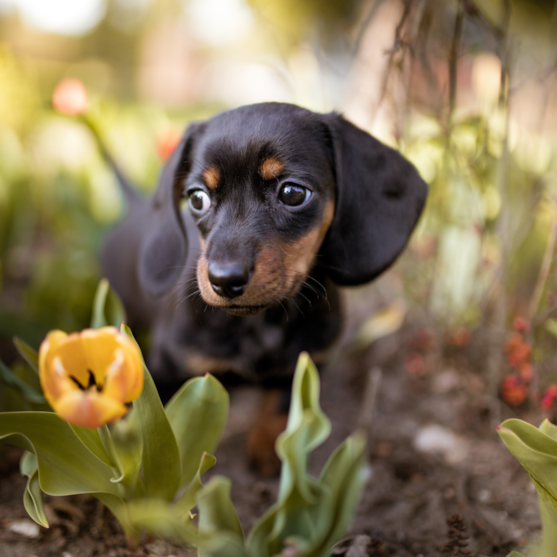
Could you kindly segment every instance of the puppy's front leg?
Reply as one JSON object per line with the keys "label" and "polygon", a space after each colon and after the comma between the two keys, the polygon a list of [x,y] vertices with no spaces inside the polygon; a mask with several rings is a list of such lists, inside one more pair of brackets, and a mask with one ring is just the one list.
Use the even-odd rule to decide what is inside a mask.
{"label": "puppy's front leg", "polygon": [[262,398],[253,421],[253,425],[247,436],[247,452],[250,466],[259,474],[267,477],[277,475],[280,471],[281,464],[275,450],[276,438],[286,429],[290,399],[290,387],[286,388],[264,389]]}

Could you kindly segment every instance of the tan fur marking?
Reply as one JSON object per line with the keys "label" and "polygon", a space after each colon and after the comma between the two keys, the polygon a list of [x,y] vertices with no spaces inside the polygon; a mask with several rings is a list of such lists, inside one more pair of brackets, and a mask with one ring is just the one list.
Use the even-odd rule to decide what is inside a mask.
{"label": "tan fur marking", "polygon": [[207,187],[212,190],[218,187],[220,179],[220,174],[219,170],[213,167],[211,167],[206,169],[203,173],[203,178]]}
{"label": "tan fur marking", "polygon": [[232,301],[218,295],[214,291],[208,278],[207,264],[204,249],[197,265],[197,280],[201,296],[207,304],[214,306],[233,310],[233,306],[268,306],[277,304],[283,297],[295,295],[309,272],[334,215],[334,203],[330,200],[326,205],[321,223],[304,236],[295,242],[279,245],[273,245],[263,246],[256,261],[252,277],[244,293]]}
{"label": "tan fur marking", "polygon": [[260,174],[264,180],[270,180],[280,175],[284,168],[284,165],[278,160],[274,158],[269,158],[264,161],[261,165],[259,171]]}
{"label": "tan fur marking", "polygon": [[284,248],[285,253],[284,264],[285,269],[296,272],[301,280],[304,280],[312,265],[315,257],[320,247],[334,216],[334,205],[332,201],[328,201],[326,205],[321,223],[318,227],[316,227],[303,237],[294,242],[287,244]]}
{"label": "tan fur marking", "polygon": [[186,356],[186,364],[189,370],[193,375],[200,376],[207,374],[205,373],[217,374],[232,371],[238,371],[237,367],[234,363],[218,358],[206,356],[199,354]]}

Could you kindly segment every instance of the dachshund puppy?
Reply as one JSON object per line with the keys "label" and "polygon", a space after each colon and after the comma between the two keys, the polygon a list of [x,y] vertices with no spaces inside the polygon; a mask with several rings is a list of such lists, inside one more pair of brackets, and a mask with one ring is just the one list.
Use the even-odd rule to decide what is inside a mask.
{"label": "dachshund puppy", "polygon": [[405,246],[423,209],[428,189],[412,165],[396,152],[336,114],[317,114],[290,104],[262,103],[223,112],[206,121],[191,124],[164,169],[153,198],[142,198],[119,176],[129,203],[128,217],[108,235],[102,258],[104,272],[124,303],[131,319],[149,325],[152,336],[148,363],[160,389],[173,389],[189,377],[209,373],[235,372],[262,386],[267,391],[261,413],[248,439],[250,456],[260,471],[270,473],[275,469],[274,440],[284,427],[288,403],[288,393],[297,356],[306,349],[318,363],[323,363],[342,326],[337,286],[361,285],[372,280],[392,264]]}

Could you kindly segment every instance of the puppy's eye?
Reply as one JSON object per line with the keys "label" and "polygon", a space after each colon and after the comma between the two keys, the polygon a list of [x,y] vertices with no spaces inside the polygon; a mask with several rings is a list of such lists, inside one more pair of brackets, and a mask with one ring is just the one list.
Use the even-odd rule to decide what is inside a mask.
{"label": "puppy's eye", "polygon": [[211,206],[211,200],[207,193],[200,189],[196,189],[189,193],[189,203],[191,208],[194,212],[198,214],[202,214],[206,212]]}
{"label": "puppy's eye", "polygon": [[311,191],[305,187],[294,184],[288,183],[281,187],[278,197],[280,202],[286,205],[291,206],[299,206],[306,202],[311,196]]}

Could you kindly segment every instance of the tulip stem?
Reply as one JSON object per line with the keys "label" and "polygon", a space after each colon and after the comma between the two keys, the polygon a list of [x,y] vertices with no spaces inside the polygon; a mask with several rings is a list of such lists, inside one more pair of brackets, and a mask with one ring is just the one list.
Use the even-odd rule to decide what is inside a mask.
{"label": "tulip stem", "polygon": [[117,461],[115,457],[114,444],[113,438],[109,428],[107,424],[105,424],[98,428],[99,434],[103,445],[108,455],[111,462],[112,467],[118,470]]}
{"label": "tulip stem", "polygon": [[542,520],[542,538],[541,543],[537,557],[555,557],[557,554],[557,526],[547,510],[544,503],[540,500],[539,501],[541,518]]}

